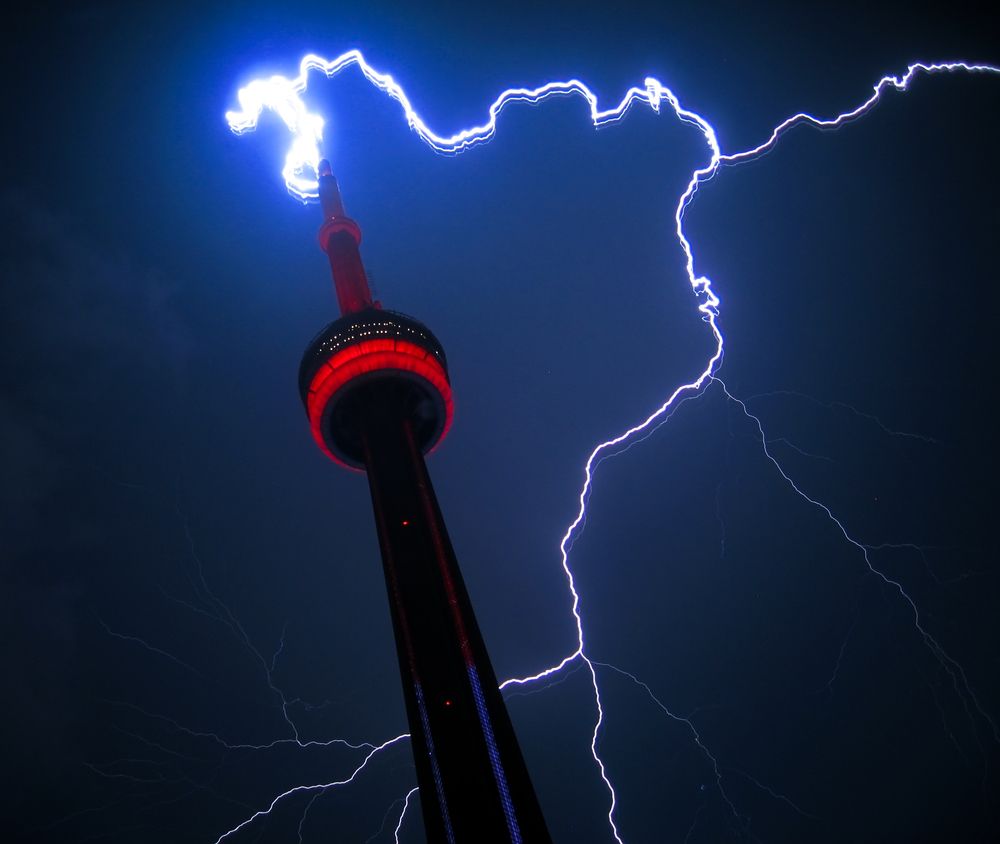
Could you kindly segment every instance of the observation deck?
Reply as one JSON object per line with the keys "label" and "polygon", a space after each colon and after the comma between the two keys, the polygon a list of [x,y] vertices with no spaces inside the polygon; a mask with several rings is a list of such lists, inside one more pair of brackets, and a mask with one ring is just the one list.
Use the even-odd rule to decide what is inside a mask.
{"label": "observation deck", "polygon": [[397,312],[371,307],[347,315],[331,323],[314,338],[304,354],[299,370],[299,387],[314,439],[327,455],[345,467],[364,471],[365,463],[359,407],[368,403],[375,392],[391,398],[411,424],[416,442],[424,455],[432,450],[447,433],[453,419],[453,401],[444,348],[427,327],[417,320]]}

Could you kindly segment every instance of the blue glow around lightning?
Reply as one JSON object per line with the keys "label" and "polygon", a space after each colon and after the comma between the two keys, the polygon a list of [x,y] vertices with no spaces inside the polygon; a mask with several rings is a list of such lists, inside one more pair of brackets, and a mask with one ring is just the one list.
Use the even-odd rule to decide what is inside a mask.
{"label": "blue glow around lightning", "polygon": [[[715,177],[723,167],[747,163],[771,151],[787,132],[800,125],[834,130],[867,114],[889,89],[904,93],[919,75],[958,72],[1000,75],[1000,67],[962,62],[912,63],[901,76],[884,75],[873,87],[872,94],[856,107],[829,118],[819,118],[801,111],[778,124],[763,143],[739,152],[723,153],[712,125],[700,115],[683,107],[675,94],[655,78],[646,78],[643,87],[630,87],[615,107],[601,110],[597,96],[580,80],[553,81],[534,88],[509,88],[492,101],[485,122],[445,136],[435,133],[419,116],[401,85],[390,75],[374,69],[356,49],[329,60],[311,54],[302,58],[296,78],[277,76],[255,81],[238,91],[239,110],[225,114],[232,131],[239,134],[255,129],[264,110],[274,111],[285,123],[293,137],[282,172],[289,193],[305,203],[315,198],[324,120],[309,112],[303,99],[311,70],[332,77],[355,65],[370,83],[401,105],[407,125],[429,146],[440,153],[456,154],[494,137],[500,113],[512,103],[538,104],[554,96],[578,95],[588,103],[591,122],[596,127],[621,120],[634,104],[645,104],[659,114],[664,101],[680,121],[697,129],[709,153],[704,165],[694,170],[674,209],[674,234],[684,255],[687,278],[714,343],[714,350],[696,377],[673,390],[660,405],[633,426],[594,447],[584,465],[576,516],[566,529],[559,544],[561,562],[571,599],[570,609],[576,628],[576,649],[556,663],[534,674],[505,680],[500,687],[525,686],[551,677],[572,663],[583,662],[589,673],[597,712],[589,748],[609,796],[607,819],[616,844],[624,844],[614,817],[619,799],[597,748],[604,712],[596,666],[606,667],[631,679],[671,718],[684,723],[715,770],[717,788],[735,817],[741,816],[723,788],[720,766],[689,720],[673,714],[636,676],[587,656],[580,597],[569,562],[569,551],[583,529],[596,469],[602,461],[624,452],[664,423],[683,402],[700,395],[716,383],[756,427],[764,453],[790,488],[834,523],[848,543],[858,550],[870,572],[896,591],[912,612],[914,629],[947,673],[975,729],[974,709],[989,726],[995,740],[1000,741],[997,725],[981,706],[961,666],[926,629],[917,606],[900,582],[875,567],[869,556],[870,547],[856,540],[831,510],[796,484],[769,450],[762,423],[716,376],[724,357],[724,337],[719,327],[720,303],[709,278],[696,274],[693,249],[683,230],[684,213],[702,185]],[[320,791],[352,781],[379,751],[406,738],[399,735],[379,745],[365,745],[371,749],[349,778],[339,782],[291,788],[274,798],[273,802],[218,838],[217,844],[272,810],[278,802],[296,793]],[[743,774],[758,786],[803,813],[789,799]],[[407,795],[395,833],[397,838],[410,799],[414,791]]]}
{"label": "blue glow around lightning", "polygon": [[306,202],[317,198],[318,183],[317,176],[324,125],[322,117],[309,113],[301,97],[307,87],[309,71],[316,70],[331,78],[355,64],[370,82],[401,105],[408,125],[431,147],[441,153],[459,153],[494,136],[498,115],[506,106],[515,102],[534,104],[553,96],[574,94],[584,97],[589,104],[593,124],[598,126],[621,119],[633,103],[643,100],[658,112],[662,98],[668,97],[679,117],[689,122],[698,122],[707,133],[713,131],[698,116],[681,110],[672,94],[655,79],[646,79],[644,88],[630,88],[616,108],[600,110],[597,98],[584,83],[575,79],[562,82],[550,82],[536,88],[512,88],[505,91],[490,105],[487,122],[464,129],[450,136],[442,136],[431,130],[415,110],[404,90],[390,75],[374,69],[358,50],[351,50],[330,61],[310,53],[302,59],[298,76],[293,79],[277,76],[255,81],[238,91],[241,110],[226,112],[226,118],[233,132],[240,134],[254,130],[265,107],[279,115],[293,135],[292,145],[287,154],[282,172],[289,193]]}

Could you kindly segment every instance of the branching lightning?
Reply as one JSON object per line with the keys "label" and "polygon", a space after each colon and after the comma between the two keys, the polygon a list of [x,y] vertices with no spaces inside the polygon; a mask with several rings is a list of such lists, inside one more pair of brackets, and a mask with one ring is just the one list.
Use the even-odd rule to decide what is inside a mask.
{"label": "branching lightning", "polygon": [[260,810],[220,836],[217,840],[217,844],[229,838],[259,818],[269,814],[278,803],[293,795],[300,794],[312,794],[316,792],[322,792],[335,787],[350,784],[362,772],[372,758],[381,751],[408,738],[408,734],[402,734],[373,747],[347,778],[320,784],[296,786],[285,791],[275,797],[267,808]]}
{"label": "branching lightning", "polygon": [[[585,462],[576,515],[559,542],[561,563],[567,584],[576,639],[575,650],[550,666],[530,675],[507,679],[500,687],[526,686],[556,675],[572,663],[588,668],[597,713],[589,747],[608,794],[607,820],[614,840],[624,844],[614,815],[619,800],[597,745],[605,715],[597,669],[603,667],[632,679],[671,718],[686,725],[695,743],[712,763],[719,792],[737,819],[740,814],[723,787],[722,769],[689,718],[674,715],[644,682],[628,672],[591,658],[587,652],[580,595],[569,561],[570,549],[583,530],[596,470],[602,461],[628,449],[666,421],[685,400],[701,395],[715,383],[753,424],[764,453],[789,489],[820,511],[835,525],[847,543],[854,547],[872,575],[894,590],[912,613],[914,630],[949,675],[973,725],[980,719],[987,724],[995,740],[1000,741],[996,723],[981,706],[961,666],[927,630],[918,607],[901,583],[872,564],[871,547],[856,539],[830,509],[795,483],[772,453],[761,420],[717,377],[724,355],[724,338],[719,326],[720,303],[709,278],[696,273],[694,254],[683,228],[684,214],[701,186],[715,177],[723,167],[747,163],[773,150],[783,135],[800,125],[834,130],[869,113],[889,90],[905,92],[919,76],[955,72],[1000,75],[1000,67],[963,62],[913,63],[902,76],[883,76],[874,86],[871,95],[855,108],[826,119],[801,112],[779,123],[763,143],[739,152],[723,153],[712,125],[700,115],[683,107],[675,94],[655,78],[646,78],[643,87],[631,87],[614,108],[601,109],[595,94],[580,80],[552,81],[535,88],[511,88],[501,93],[490,105],[485,122],[445,136],[435,133],[420,117],[402,86],[390,75],[374,69],[356,49],[329,61],[313,54],[302,59],[298,75],[291,79],[280,76],[255,81],[238,91],[240,110],[226,113],[231,130],[239,134],[255,129],[264,109],[277,113],[294,137],[282,171],[289,193],[305,202],[315,198],[324,121],[310,112],[302,98],[312,70],[330,77],[355,66],[369,82],[399,104],[409,127],[434,150],[453,155],[494,137],[500,114],[512,103],[538,104],[553,97],[576,95],[587,103],[592,124],[596,127],[621,120],[634,105],[646,105],[658,113],[665,103],[679,121],[693,127],[701,136],[708,154],[704,164],[693,171],[673,214],[675,236],[683,254],[687,277],[715,347],[696,377],[678,387],[640,421],[618,435],[596,445]],[[342,781],[292,788],[275,797],[271,803],[222,835],[216,843],[228,839],[295,793],[315,793],[353,781],[377,752],[406,738],[401,735],[377,745],[366,745],[368,753],[350,776]],[[743,774],[762,789],[808,817],[791,799]],[[222,619],[248,647],[250,642],[232,615]],[[413,791],[406,795],[395,838],[412,795]],[[891,435],[924,438],[882,427]],[[265,670],[271,683],[268,662],[255,651]],[[293,729],[282,694],[284,715]],[[295,731],[293,741],[303,744]]]}

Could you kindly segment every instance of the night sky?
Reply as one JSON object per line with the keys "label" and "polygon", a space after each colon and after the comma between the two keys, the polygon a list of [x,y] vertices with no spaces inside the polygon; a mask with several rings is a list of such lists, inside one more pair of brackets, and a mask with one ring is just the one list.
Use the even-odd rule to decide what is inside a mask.
{"label": "night sky", "polygon": [[[366,753],[328,740],[380,743],[407,730],[367,483],[324,459],[311,440],[297,389],[297,365],[308,340],[337,314],[326,261],[315,242],[319,211],[289,198],[279,176],[290,135],[272,114],[253,135],[232,136],[224,120],[240,86],[261,75],[294,75],[305,52],[332,57],[354,47],[403,85],[428,124],[443,135],[480,121],[503,88],[578,76],[609,105],[653,75],[716,128],[724,152],[754,146],[797,110],[828,117],[863,102],[878,79],[917,60],[1000,62],[997,32],[953,3],[917,18],[910,8],[610,5],[602,11],[415,4],[165,4],[154,10],[86,3],[13,15],[5,22],[0,261],[0,688],[5,840],[40,842],[212,842],[290,787],[348,778]],[[797,128],[769,156],[723,172],[701,190],[685,218],[699,273],[712,277],[727,345],[721,379],[762,423],[768,450],[804,494],[823,503],[918,607],[923,638],[906,597],[874,573],[823,510],[796,493],[765,455],[756,424],[714,384],[644,440],[598,467],[585,526],[569,554],[606,716],[597,744],[619,798],[614,818],[624,842],[985,842],[998,840],[1000,815],[1000,565],[996,545],[997,457],[995,413],[1000,77],[924,76],[839,133]],[[455,427],[428,464],[498,677],[533,674],[571,654],[577,643],[558,542],[575,516],[586,457],[596,444],[629,428],[701,371],[714,345],[688,284],[671,217],[679,195],[709,152],[696,129],[638,106],[622,123],[595,131],[578,97],[508,109],[493,140],[456,157],[435,154],[409,130],[398,107],[351,69],[332,80],[313,77],[305,100],[327,120],[326,143],[379,298],[427,323],[446,347],[456,399]],[[508,704],[555,842],[610,842],[609,797],[588,748],[597,712],[587,670],[577,659],[552,680],[508,694]],[[350,786],[293,796],[230,842],[389,842],[415,775],[408,742],[375,757]],[[404,844],[424,841],[415,804],[399,832]]]}

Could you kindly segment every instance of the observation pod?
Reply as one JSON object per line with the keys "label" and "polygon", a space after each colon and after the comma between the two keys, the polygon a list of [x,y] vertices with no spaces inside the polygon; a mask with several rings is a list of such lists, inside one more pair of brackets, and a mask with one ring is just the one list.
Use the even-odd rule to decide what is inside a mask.
{"label": "observation pod", "polygon": [[492,667],[423,457],[442,440],[451,425],[454,408],[444,349],[426,326],[410,317],[384,309],[372,298],[360,255],[361,228],[345,214],[337,183],[326,161],[320,165],[320,194],[324,215],[319,244],[328,255],[342,317],[328,325],[308,346],[299,370],[299,386],[312,434],[320,448],[338,464],[366,474],[371,496],[389,602],[427,840],[432,844],[551,844],[551,840]]}
{"label": "observation pod", "polygon": [[314,439],[323,451],[341,465],[358,470],[364,470],[363,407],[380,394],[397,405],[397,412],[407,419],[421,453],[426,454],[438,444],[450,427],[453,415],[453,400],[444,351],[437,339],[421,322],[398,313],[370,307],[330,323],[310,344],[300,365],[299,386]]}

